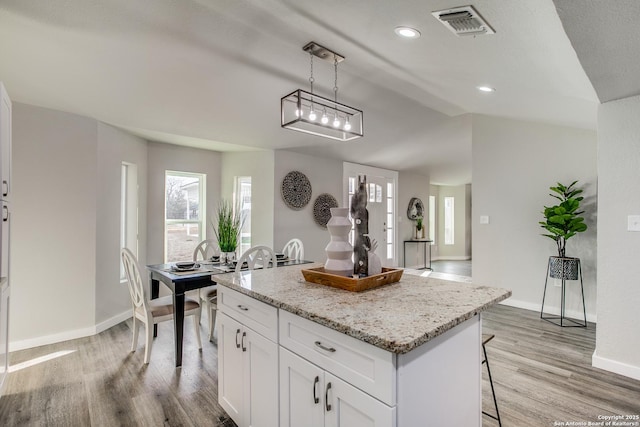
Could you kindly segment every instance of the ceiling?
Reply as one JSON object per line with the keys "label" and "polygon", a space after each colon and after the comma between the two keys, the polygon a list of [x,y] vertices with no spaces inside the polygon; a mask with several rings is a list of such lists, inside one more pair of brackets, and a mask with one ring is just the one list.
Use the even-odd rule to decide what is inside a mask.
{"label": "ceiling", "polygon": [[[579,26],[589,16],[572,14],[584,1],[542,0],[477,0],[472,3],[497,34],[474,37],[457,37],[431,15],[432,11],[465,5],[451,0],[367,0],[179,0],[106,0],[89,2],[85,0],[1,0],[0,9],[0,76],[14,101],[80,114],[127,129],[150,140],[224,151],[255,149],[285,149],[380,167],[429,175],[434,184],[457,185],[471,182],[471,121],[468,112],[595,129],[598,99],[619,96],[619,90],[599,89],[597,82],[608,78],[594,65],[585,72],[563,27]],[[313,40],[347,57],[339,66],[339,101],[364,110],[365,136],[353,142],[342,143],[283,129],[279,125],[279,99],[297,88],[308,89],[309,57],[301,47]],[[333,66],[318,60],[314,64],[315,93],[332,96]],[[399,24],[414,27],[423,34],[418,40],[401,39],[393,33]],[[593,36],[585,25],[577,52],[590,50]],[[475,89],[483,83],[497,89],[487,95]],[[629,66],[629,79],[639,73]],[[587,75],[596,81],[595,91]]]}

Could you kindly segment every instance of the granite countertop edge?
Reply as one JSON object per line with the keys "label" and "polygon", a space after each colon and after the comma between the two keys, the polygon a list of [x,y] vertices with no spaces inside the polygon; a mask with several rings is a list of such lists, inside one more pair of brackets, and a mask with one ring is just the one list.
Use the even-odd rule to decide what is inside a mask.
{"label": "granite countertop edge", "polygon": [[390,341],[378,336],[311,312],[297,306],[293,306],[234,283],[217,282],[221,285],[244,294],[255,299],[317,323],[339,332],[387,351],[398,354],[404,354],[435,338],[492,306],[512,296],[511,290],[503,289],[504,293],[444,323],[438,324],[412,340],[405,342]]}

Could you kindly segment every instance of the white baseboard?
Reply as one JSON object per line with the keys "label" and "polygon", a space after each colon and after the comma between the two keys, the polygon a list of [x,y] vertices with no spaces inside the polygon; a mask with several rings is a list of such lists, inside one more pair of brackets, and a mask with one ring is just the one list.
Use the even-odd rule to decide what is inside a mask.
{"label": "white baseboard", "polygon": [[9,352],[37,347],[89,336],[95,335],[131,317],[132,313],[130,309],[91,327],[74,330],[17,341],[9,341]]}
{"label": "white baseboard", "polygon": [[636,366],[598,356],[597,350],[593,352],[592,361],[592,366],[601,369],[635,379],[640,381],[640,366]]}
{"label": "white baseboard", "polygon": [[[541,304],[533,303],[509,298],[499,303],[501,304],[518,308],[526,309],[540,313],[541,308]],[[565,316],[574,319],[583,319],[584,317],[583,312],[571,310],[565,312]],[[545,304],[545,313],[552,315],[560,315],[560,307],[556,307]],[[587,313],[586,317],[588,322],[597,323],[597,315],[593,314]]]}
{"label": "white baseboard", "polygon": [[132,317],[132,311],[133,310],[129,309],[125,311],[102,322],[96,325],[94,334],[98,334]]}

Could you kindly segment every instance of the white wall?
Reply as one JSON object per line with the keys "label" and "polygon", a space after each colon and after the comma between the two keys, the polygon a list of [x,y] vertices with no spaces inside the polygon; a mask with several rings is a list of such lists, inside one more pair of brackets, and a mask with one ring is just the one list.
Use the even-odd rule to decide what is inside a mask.
{"label": "white wall", "polygon": [[95,283],[96,319],[97,325],[103,322],[112,323],[108,320],[118,316],[127,318],[131,316],[131,300],[126,282],[120,283],[120,261],[121,183],[121,166],[123,161],[136,164],[138,173],[138,257],[143,263],[146,259],[147,171],[147,142],[111,126],[98,122],[97,149],[97,175],[96,190],[97,209],[96,216],[98,226],[96,230],[96,279]]}
{"label": "white wall", "polygon": [[11,243],[11,285],[10,335],[12,349],[28,346],[41,336],[57,336],[60,340],[79,334],[89,335],[95,324],[96,235],[97,171],[97,121],[79,116],[15,102],[13,106],[13,188]]}
{"label": "white wall", "polygon": [[[331,239],[327,230],[315,223],[313,215],[313,203],[319,195],[325,193],[331,194],[338,201],[338,205],[342,208],[343,190],[343,162],[338,160],[315,157],[282,150],[277,150],[275,154],[275,166],[273,187],[274,191],[274,228],[275,248],[281,249],[288,240],[295,237],[299,238],[303,241],[306,259],[318,262],[324,262],[326,258],[325,248]],[[286,174],[295,170],[304,173],[310,181],[312,188],[312,195],[309,204],[300,210],[293,210],[284,203],[281,192],[282,181]]]}
{"label": "white wall", "polygon": [[[471,258],[470,238],[471,224],[469,221],[471,217],[471,186],[467,184],[458,186],[437,186],[439,187],[436,205],[437,213],[439,220],[436,224],[437,230],[437,235],[438,259],[465,260]],[[450,245],[445,245],[444,240],[444,197],[454,197],[454,244]]]}
{"label": "white wall", "polygon": [[156,264],[164,262],[165,173],[167,170],[206,174],[206,198],[207,238],[215,238],[209,219],[215,214],[220,195],[219,191],[221,184],[221,154],[217,152],[167,144],[149,142],[148,147],[148,181],[147,204],[147,264]]}
{"label": "white wall", "polygon": [[251,187],[252,208],[251,221],[251,246],[262,245],[273,247],[274,239],[273,233],[274,227],[274,154],[272,150],[261,151],[226,153],[222,153],[222,168],[221,195],[229,201],[233,200],[234,182],[235,177],[242,176],[251,176],[252,180]]}
{"label": "white wall", "polygon": [[[404,241],[413,239],[415,236],[415,221],[410,220],[407,215],[407,210],[411,198],[416,197],[422,200],[425,209],[424,216],[423,227],[425,227],[425,236],[429,237],[428,232],[429,197],[430,191],[429,176],[405,172],[400,172],[398,180],[398,211],[397,222],[398,260],[397,264],[402,267],[405,260],[404,255]],[[424,258],[424,245],[411,243],[407,245],[407,255],[405,267],[412,268],[423,266]]]}
{"label": "white wall", "polygon": [[640,380],[640,337],[638,326],[640,322],[640,285],[638,281],[640,274],[640,233],[627,231],[627,215],[640,215],[640,149],[640,96],[603,104],[599,107],[598,128],[598,225],[599,231],[597,239],[598,247],[598,325],[596,337],[596,351],[593,358],[594,366],[620,373]]}
{"label": "white wall", "polygon": [[[473,115],[473,144],[472,245],[474,282],[511,289],[514,295],[505,303],[538,311],[542,302],[546,269],[549,256],[558,254],[554,241],[540,235],[543,231],[538,222],[542,220],[543,206],[553,204],[555,199],[549,196],[549,187],[559,182],[569,184],[576,179],[585,191],[583,204],[588,230],[570,239],[567,244],[567,256],[581,257],[588,320],[596,320],[596,184],[597,180],[596,161],[596,133],[593,131],[478,115]],[[571,314],[582,314],[578,282],[568,282],[566,310]],[[555,280],[549,279],[549,287],[545,309],[560,305],[559,287],[554,286]],[[491,223],[484,225],[478,224],[480,215],[488,215]]]}

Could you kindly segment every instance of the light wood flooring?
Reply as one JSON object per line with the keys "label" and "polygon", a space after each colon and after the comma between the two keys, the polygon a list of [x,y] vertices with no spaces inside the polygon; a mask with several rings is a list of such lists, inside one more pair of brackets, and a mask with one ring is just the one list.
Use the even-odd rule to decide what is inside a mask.
{"label": "light wood flooring", "polygon": [[[175,370],[174,364],[172,324],[166,322],[160,325],[149,366],[142,365],[143,349],[141,342],[136,353],[129,353],[131,336],[130,321],[126,321],[96,336],[11,353],[12,370],[8,378],[4,396],[0,400],[0,426],[214,426],[235,427],[217,403],[217,346],[204,340],[202,352],[198,351],[190,322],[186,322],[183,367]],[[494,333],[497,337],[486,346],[504,427],[553,426],[555,421],[594,422],[598,415],[640,414],[640,382],[590,367],[594,348],[595,326],[591,323],[588,328],[561,328],[539,319],[539,313],[498,305],[483,315],[485,333]],[[493,403],[485,371],[483,389],[483,406],[486,411],[493,411]],[[484,416],[483,427],[498,426],[497,422]],[[206,337],[205,324],[203,320],[202,337]]]}

